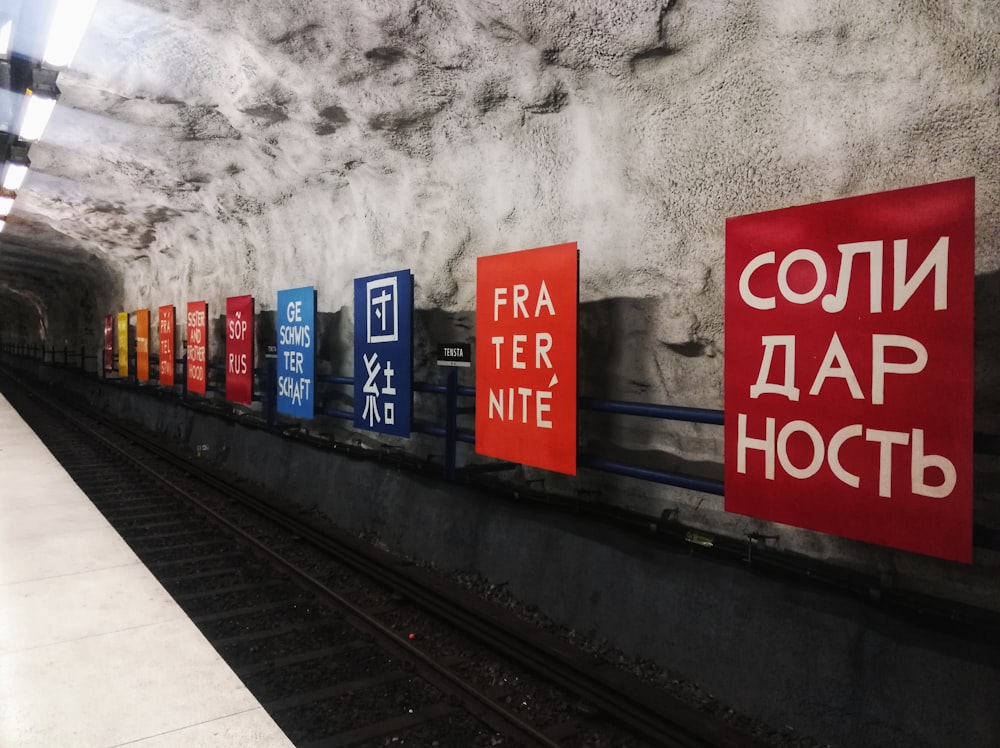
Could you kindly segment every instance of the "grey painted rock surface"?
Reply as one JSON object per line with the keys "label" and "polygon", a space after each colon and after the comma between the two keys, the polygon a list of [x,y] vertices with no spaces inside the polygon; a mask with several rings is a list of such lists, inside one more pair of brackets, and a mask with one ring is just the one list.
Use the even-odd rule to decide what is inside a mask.
{"label": "grey painted rock surface", "polygon": [[[969,176],[976,176],[976,428],[1000,433],[1000,382],[997,375],[1000,290],[1000,111],[998,104],[1000,6],[989,0],[961,4],[723,2],[319,2],[315,0],[102,0],[74,65],[58,79],[64,93],[43,141],[31,149],[33,167],[0,243],[0,326],[4,333],[57,345],[98,347],[103,314],[204,298],[218,314],[228,295],[252,293],[265,313],[273,311],[277,289],[316,284],[329,373],[350,373],[352,278],[410,266],[416,278],[417,378],[432,376],[429,343],[471,329],[477,256],[573,240],[581,247],[581,393],[600,397],[716,408],[722,407],[724,220],[729,216]],[[995,553],[966,568],[822,535],[778,527],[782,547],[880,572],[889,580],[1000,609]],[[698,426],[656,426],[588,416],[580,446],[718,477],[722,458],[721,429]],[[719,498],[594,475],[575,481],[526,469],[518,478],[543,481],[547,488],[620,504],[734,536],[775,527],[724,513]],[[1000,467],[995,459],[977,462],[976,520],[1000,523]]]}

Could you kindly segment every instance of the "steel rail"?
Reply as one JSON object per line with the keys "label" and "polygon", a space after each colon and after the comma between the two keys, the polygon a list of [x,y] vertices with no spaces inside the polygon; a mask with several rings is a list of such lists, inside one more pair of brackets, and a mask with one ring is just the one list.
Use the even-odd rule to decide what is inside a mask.
{"label": "steel rail", "polygon": [[[269,562],[294,578],[319,597],[341,609],[350,622],[374,635],[384,647],[413,664],[422,678],[443,692],[456,696],[467,711],[494,729],[529,745],[558,748],[559,744],[443,665],[380,622],[349,600],[330,588],[207,505],[196,496],[91,427],[63,410],[61,415],[79,429],[90,435],[107,448],[188,501]],[[181,467],[197,480],[223,492],[227,496],[252,506],[254,498],[224,482],[209,476],[188,462],[179,462],[175,456],[140,435],[102,418],[98,414],[87,413],[88,417],[131,441],[133,445],[169,462],[175,467]],[[272,511],[274,517],[280,516]]]}
{"label": "steel rail", "polygon": [[[654,745],[670,748],[746,748],[760,743],[667,694],[647,688],[636,688],[632,680],[612,668],[575,656],[565,644],[551,640],[539,643],[536,630],[518,629],[496,619],[495,612],[486,602],[473,611],[419,577],[410,566],[387,566],[359,542],[340,541],[248,493],[126,427],[94,415],[90,415],[110,429],[232,499],[238,500],[274,523],[304,539],[342,563],[396,591],[424,609],[460,626],[464,632],[525,668],[567,690]],[[346,609],[402,653],[428,668],[481,706],[500,713],[522,732],[524,740],[537,745],[558,745],[436,663],[431,658],[329,588],[280,557],[168,479],[156,477],[188,499],[295,575],[301,576],[313,590]],[[155,470],[98,435],[117,452],[155,476]],[[503,732],[472,707],[469,711]]]}

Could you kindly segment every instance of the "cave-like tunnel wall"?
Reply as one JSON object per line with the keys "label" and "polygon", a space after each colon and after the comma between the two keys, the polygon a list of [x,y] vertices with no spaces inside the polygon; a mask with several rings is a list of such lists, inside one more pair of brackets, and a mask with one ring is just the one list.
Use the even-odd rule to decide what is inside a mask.
{"label": "cave-like tunnel wall", "polygon": [[103,315],[122,290],[115,272],[106,259],[87,250],[43,224],[22,218],[6,231],[0,249],[0,336],[5,342],[26,343],[76,351],[82,346],[92,349],[94,339],[103,332]]}
{"label": "cave-like tunnel wall", "polygon": [[[72,70],[59,75],[63,94],[44,140],[31,149],[33,166],[1,243],[4,334],[37,334],[97,348],[102,315],[205,299],[214,320],[212,350],[221,351],[220,315],[228,296],[252,293],[264,320],[273,319],[277,290],[315,284],[322,327],[321,372],[351,374],[353,278],[409,267],[416,278],[417,379],[440,377],[430,356],[433,342],[473,339],[477,257],[571,240],[580,244],[580,393],[594,397],[715,408],[723,405],[725,221],[726,217],[972,176],[976,178],[976,429],[1000,433],[997,314],[1000,297],[1000,113],[998,105],[1000,7],[992,0],[959,3],[721,2],[618,0],[610,2],[406,0],[341,2],[248,0],[103,0]],[[958,572],[944,562],[726,514],[718,497],[589,473],[576,480],[525,468],[517,477],[547,490],[613,503],[738,537],[754,531],[781,536],[781,547],[909,579],[979,602],[995,596],[995,560]],[[588,415],[581,419],[580,447],[656,466],[718,475],[722,461],[722,431],[710,426],[658,424]],[[1000,493],[995,462],[977,463],[976,519],[998,523]],[[416,438],[404,448],[430,449]]]}

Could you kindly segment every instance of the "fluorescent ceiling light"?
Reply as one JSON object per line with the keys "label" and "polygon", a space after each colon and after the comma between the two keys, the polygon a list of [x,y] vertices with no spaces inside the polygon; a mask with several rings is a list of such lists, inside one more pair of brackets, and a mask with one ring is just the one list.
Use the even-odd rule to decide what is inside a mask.
{"label": "fluorescent ceiling light", "polygon": [[55,98],[28,91],[24,101],[21,122],[18,134],[21,140],[31,142],[39,140],[50,118],[56,103]]}
{"label": "fluorescent ceiling light", "polygon": [[28,171],[28,165],[8,162],[5,167],[3,173],[3,189],[10,191],[17,191],[21,186]]}
{"label": "fluorescent ceiling light", "polygon": [[0,220],[0,232],[2,232],[6,225],[6,221],[4,220]]}
{"label": "fluorescent ceiling light", "polygon": [[4,217],[8,216],[12,209],[14,201],[14,197],[0,196],[0,216]]}
{"label": "fluorescent ceiling light", "polygon": [[12,24],[13,24],[12,20],[8,20],[0,25],[0,55],[5,57],[9,55],[10,51]]}
{"label": "fluorescent ceiling light", "polygon": [[87,28],[97,0],[58,0],[56,6],[43,57],[45,64],[58,68],[68,67],[74,56]]}

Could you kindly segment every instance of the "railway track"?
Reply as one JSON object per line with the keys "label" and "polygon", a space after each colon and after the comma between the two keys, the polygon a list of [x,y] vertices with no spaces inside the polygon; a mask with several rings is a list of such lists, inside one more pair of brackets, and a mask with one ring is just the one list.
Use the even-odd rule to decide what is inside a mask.
{"label": "railway track", "polygon": [[758,743],[725,724],[511,616],[433,574],[306,517],[292,515],[268,499],[125,426],[52,399],[35,388],[2,377],[4,394],[260,701],[293,742],[305,746],[390,745],[408,741],[410,745],[750,746]]}

